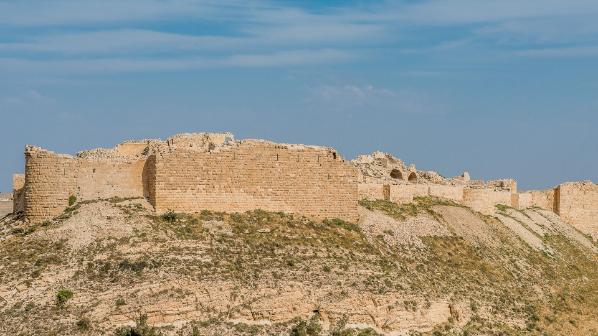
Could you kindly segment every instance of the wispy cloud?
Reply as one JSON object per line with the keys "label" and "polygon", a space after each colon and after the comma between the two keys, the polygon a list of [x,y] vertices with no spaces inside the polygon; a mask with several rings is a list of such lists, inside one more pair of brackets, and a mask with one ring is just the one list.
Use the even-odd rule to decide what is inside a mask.
{"label": "wispy cloud", "polygon": [[377,113],[383,111],[384,113],[405,114],[443,114],[448,112],[447,107],[440,104],[424,93],[407,90],[394,90],[380,87],[376,87],[370,84],[366,85],[357,85],[347,84],[345,85],[323,85],[312,88],[308,97],[305,103],[316,105],[324,108],[349,112],[358,112]]}
{"label": "wispy cloud", "polygon": [[[65,26],[137,21],[157,19],[196,16],[206,16],[215,14],[218,9],[218,1],[202,0],[106,0],[99,1],[91,0],[66,0],[46,1],[26,0],[20,1],[2,0],[0,4],[0,22],[4,25],[32,27],[30,26]],[[229,6],[234,6],[235,2],[229,1]]]}
{"label": "wispy cloud", "polygon": [[11,58],[0,58],[0,71],[7,73],[60,74],[66,75],[89,74],[101,74],[127,72],[169,71],[192,70],[219,67],[272,67],[309,64],[348,60],[357,57],[356,53],[330,49],[320,49],[318,50],[290,50],[278,52],[258,54],[236,54],[226,57],[206,58],[181,58],[153,59],[131,58],[75,59],[63,60],[27,60]]}
{"label": "wispy cloud", "polygon": [[569,58],[590,57],[594,57],[598,56],[598,46],[589,46],[587,47],[565,47],[543,48],[531,49],[515,51],[514,54],[520,56],[535,58]]}
{"label": "wispy cloud", "polygon": [[[302,8],[297,4],[266,1],[164,0],[66,0],[46,1],[26,0],[20,1],[0,0],[0,65],[5,71],[48,72],[64,69],[66,73],[152,71],[164,71],[233,66],[275,66],[312,64],[359,59],[364,53],[383,55],[380,50],[391,49],[402,55],[422,53],[435,54],[464,51],[459,57],[483,58],[479,51],[491,48],[505,49],[507,55],[532,57],[536,56],[576,54],[581,57],[595,55],[592,51],[598,40],[598,25],[594,19],[598,13],[598,2],[587,0],[566,1],[556,0],[501,0],[408,1],[373,3],[357,7],[343,6],[317,10]],[[181,21],[200,25],[201,29],[181,30],[171,28],[168,23]],[[446,27],[459,27],[459,34],[441,35]],[[7,28],[16,33],[1,34]],[[560,45],[567,45],[567,51],[560,49]]]}

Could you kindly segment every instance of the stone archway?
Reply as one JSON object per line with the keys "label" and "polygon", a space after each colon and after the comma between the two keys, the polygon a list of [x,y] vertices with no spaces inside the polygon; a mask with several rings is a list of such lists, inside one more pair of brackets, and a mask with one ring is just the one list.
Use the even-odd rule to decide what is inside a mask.
{"label": "stone archway", "polygon": [[390,173],[390,177],[396,179],[403,180],[403,176],[402,172],[398,169],[392,169],[392,171]]}

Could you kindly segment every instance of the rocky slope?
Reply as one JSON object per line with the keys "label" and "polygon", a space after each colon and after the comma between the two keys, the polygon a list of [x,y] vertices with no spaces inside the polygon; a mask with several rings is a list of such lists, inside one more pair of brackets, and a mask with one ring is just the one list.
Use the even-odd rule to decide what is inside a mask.
{"label": "rocky slope", "polygon": [[0,224],[0,334],[7,335],[598,335],[598,245],[549,212],[538,209],[517,210],[506,207],[497,208],[494,216],[484,216],[464,207],[438,199],[420,198],[415,203],[401,206],[381,201],[361,202],[361,222],[356,224],[335,220],[316,222],[297,216],[259,211],[237,214],[204,212],[192,215],[170,213],[155,217],[142,200],[113,199],[76,205],[54,220],[32,225],[7,217]]}

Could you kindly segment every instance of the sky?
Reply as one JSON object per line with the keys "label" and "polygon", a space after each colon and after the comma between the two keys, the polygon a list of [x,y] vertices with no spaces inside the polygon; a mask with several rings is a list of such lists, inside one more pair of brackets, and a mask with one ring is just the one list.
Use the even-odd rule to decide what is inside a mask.
{"label": "sky", "polygon": [[11,190],[11,174],[24,171],[23,149],[27,143],[70,154],[89,148],[111,147],[125,139],[166,138],[180,132],[231,131],[238,138],[262,138],[279,142],[329,145],[338,149],[347,160],[377,150],[389,152],[422,170],[434,170],[445,176],[455,176],[467,170],[474,179],[516,178],[521,189],[549,188],[563,181],[598,180],[598,0],[510,0],[298,1],[150,0],[0,0],[0,191]]}

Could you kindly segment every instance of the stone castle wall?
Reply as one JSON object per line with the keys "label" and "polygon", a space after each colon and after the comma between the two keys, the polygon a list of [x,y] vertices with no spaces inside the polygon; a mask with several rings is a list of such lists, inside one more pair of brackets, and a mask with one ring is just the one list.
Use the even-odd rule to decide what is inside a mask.
{"label": "stone castle wall", "polygon": [[[189,134],[176,136],[164,142],[149,141],[124,143],[110,150],[101,149],[83,152],[74,157],[55,153],[36,147],[27,146],[24,203],[25,214],[29,220],[38,222],[52,218],[60,214],[68,207],[69,197],[74,196],[80,201],[116,197],[127,198],[146,197],[159,213],[169,210],[191,212],[206,210],[238,212],[260,208],[266,210],[296,213],[319,219],[326,218],[339,218],[353,221],[357,220],[357,172],[355,168],[343,160],[333,149],[311,146],[277,144],[265,141],[249,140],[237,142],[231,140],[231,134]],[[15,189],[20,184],[16,180]]]}
{"label": "stone castle wall", "polygon": [[[104,158],[82,158],[59,154],[38,148],[29,147],[26,152],[26,169],[23,208],[28,219],[32,221],[42,221],[60,215],[68,205],[69,197],[74,196],[80,201],[85,200],[104,199],[114,197],[130,198],[144,197],[145,193],[143,174],[146,158],[120,158],[116,159]],[[18,181],[13,181],[15,189],[19,186]]]}
{"label": "stone castle wall", "polygon": [[351,221],[357,221],[357,172],[353,167],[345,162],[331,149],[278,144],[262,141],[242,141],[239,145],[213,152],[197,152],[192,149],[178,149],[169,153],[155,155],[155,189],[153,203],[158,212],[169,210],[188,212],[193,212],[205,209],[219,211],[234,211],[241,212],[258,208],[265,210],[302,214],[319,219],[335,217]]}
{"label": "stone castle wall", "polygon": [[530,191],[531,196],[532,200],[531,199],[532,206],[541,208],[546,209],[555,210],[555,198],[554,200],[555,193],[555,189],[549,189],[545,190],[538,190]]}
{"label": "stone castle wall", "polygon": [[80,201],[115,197],[128,198],[146,198],[159,213],[167,211],[196,212],[203,210],[238,212],[256,209],[302,214],[316,219],[339,218],[355,222],[358,218],[358,199],[381,199],[401,204],[411,202],[418,196],[432,196],[455,201],[485,214],[493,214],[497,205],[502,204],[519,209],[538,207],[554,211],[581,231],[598,237],[598,186],[590,182],[562,184],[554,189],[517,193],[515,180],[471,181],[466,177],[449,180],[440,178],[432,172],[417,171],[416,180],[398,179],[395,166],[404,166],[397,158],[393,166],[378,165],[376,159],[364,157],[357,166],[344,161],[333,148],[311,146],[280,144],[259,140],[235,141],[229,133],[209,134],[179,134],[165,141],[151,140],[123,143],[112,149],[99,149],[82,152],[74,156],[58,154],[37,147],[27,146],[25,174],[13,176],[13,212],[24,211],[27,219],[37,222],[52,218],[62,213],[68,206],[70,196],[74,196]]}
{"label": "stone castle wall", "polygon": [[558,186],[555,190],[555,212],[561,216],[565,221],[574,226],[582,232],[593,236],[594,239],[598,239],[598,185],[588,182],[578,182],[574,183],[565,183]]}
{"label": "stone castle wall", "polygon": [[471,207],[473,210],[478,211],[484,214],[491,214],[494,212],[496,205],[502,204],[508,206],[513,206],[512,201],[512,192],[508,191],[497,191],[489,189],[464,189],[464,199],[463,201],[464,205]]}
{"label": "stone castle wall", "polygon": [[428,185],[422,184],[407,184],[403,185],[390,185],[390,201],[401,204],[406,203],[412,202],[415,197],[425,196],[429,196],[429,189]]}
{"label": "stone castle wall", "polygon": [[74,195],[81,200],[88,200],[114,197],[131,198],[139,198],[144,197],[144,189],[143,172],[146,161],[145,157],[134,160],[129,160],[117,161],[106,159],[95,160],[75,159],[75,183],[77,187]]}

